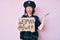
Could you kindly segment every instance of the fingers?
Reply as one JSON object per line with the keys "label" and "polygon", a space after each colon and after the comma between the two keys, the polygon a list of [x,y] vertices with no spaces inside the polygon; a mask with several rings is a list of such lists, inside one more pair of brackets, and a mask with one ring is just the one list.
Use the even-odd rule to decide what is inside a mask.
{"label": "fingers", "polygon": [[49,13],[46,13],[45,16],[49,15]]}

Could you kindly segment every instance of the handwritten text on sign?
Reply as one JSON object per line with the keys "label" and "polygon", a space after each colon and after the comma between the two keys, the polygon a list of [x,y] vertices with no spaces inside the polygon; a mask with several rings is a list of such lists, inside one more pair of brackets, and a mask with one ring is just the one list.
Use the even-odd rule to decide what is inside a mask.
{"label": "handwritten text on sign", "polygon": [[35,30],[35,20],[32,16],[32,18],[19,18],[19,24],[21,28],[20,27],[20,31],[29,31],[34,32]]}

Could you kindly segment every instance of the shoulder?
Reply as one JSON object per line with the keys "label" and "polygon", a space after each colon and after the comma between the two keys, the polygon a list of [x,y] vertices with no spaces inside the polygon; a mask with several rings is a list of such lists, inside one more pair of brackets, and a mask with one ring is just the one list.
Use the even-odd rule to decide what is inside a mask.
{"label": "shoulder", "polygon": [[40,18],[36,15],[33,15],[33,17],[38,18]]}
{"label": "shoulder", "polygon": [[22,16],[22,17],[26,17],[28,15],[25,14],[23,15]]}

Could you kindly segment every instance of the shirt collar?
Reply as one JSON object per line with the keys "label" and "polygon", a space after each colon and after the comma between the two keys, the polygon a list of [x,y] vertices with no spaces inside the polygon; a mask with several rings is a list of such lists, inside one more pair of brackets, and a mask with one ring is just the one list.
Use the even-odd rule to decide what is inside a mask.
{"label": "shirt collar", "polygon": [[27,14],[28,17],[32,17],[33,15],[34,14],[30,15]]}

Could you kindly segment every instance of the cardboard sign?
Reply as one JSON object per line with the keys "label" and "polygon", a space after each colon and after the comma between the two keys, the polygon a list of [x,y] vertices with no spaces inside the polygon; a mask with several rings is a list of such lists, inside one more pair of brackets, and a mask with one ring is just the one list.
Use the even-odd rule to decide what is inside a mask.
{"label": "cardboard sign", "polygon": [[19,18],[19,19],[20,31],[26,31],[35,32],[35,20],[32,16],[31,18]]}

